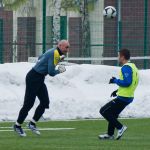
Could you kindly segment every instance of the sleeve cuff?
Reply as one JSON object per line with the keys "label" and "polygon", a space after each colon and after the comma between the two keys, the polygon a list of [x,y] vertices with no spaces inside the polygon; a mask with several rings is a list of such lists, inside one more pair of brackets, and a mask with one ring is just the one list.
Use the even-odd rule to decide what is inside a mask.
{"label": "sleeve cuff", "polygon": [[118,79],[114,79],[114,83],[116,83],[117,85]]}
{"label": "sleeve cuff", "polygon": [[56,74],[60,74],[60,71],[58,70],[56,70]]}

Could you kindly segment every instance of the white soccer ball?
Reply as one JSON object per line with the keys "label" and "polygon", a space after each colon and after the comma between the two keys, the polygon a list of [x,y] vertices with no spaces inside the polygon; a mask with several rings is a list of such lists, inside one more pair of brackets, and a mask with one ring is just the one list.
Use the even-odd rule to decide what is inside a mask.
{"label": "white soccer ball", "polygon": [[116,17],[117,13],[116,8],[112,6],[108,6],[104,8],[103,13],[104,17],[108,18],[112,18]]}

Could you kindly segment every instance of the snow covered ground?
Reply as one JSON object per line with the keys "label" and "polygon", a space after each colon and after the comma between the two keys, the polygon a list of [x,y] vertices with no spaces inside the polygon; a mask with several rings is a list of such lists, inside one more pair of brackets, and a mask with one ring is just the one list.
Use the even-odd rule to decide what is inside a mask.
{"label": "snow covered ground", "polygon": [[[118,77],[119,69],[118,67],[105,66],[99,65],[73,65],[67,67],[67,71],[65,73],[58,75],[54,77],[47,76],[45,81],[47,85],[51,102],[50,109],[45,112],[44,116],[45,118],[54,119],[67,119],[90,118],[100,118],[99,111],[100,107],[110,100],[111,100],[110,95],[113,90],[117,89],[117,85],[109,85],[108,82],[111,77],[114,76]],[[23,103],[25,88],[25,77],[27,72],[31,69],[34,64],[30,63],[14,63],[12,64],[6,64],[0,65],[0,120],[16,120],[19,111]],[[121,117],[150,117],[150,70],[141,70],[140,73],[140,82],[137,90],[135,94],[135,98],[134,102],[125,109],[121,115]],[[31,118],[38,103],[39,103],[37,98],[34,108],[31,110],[27,119]]]}

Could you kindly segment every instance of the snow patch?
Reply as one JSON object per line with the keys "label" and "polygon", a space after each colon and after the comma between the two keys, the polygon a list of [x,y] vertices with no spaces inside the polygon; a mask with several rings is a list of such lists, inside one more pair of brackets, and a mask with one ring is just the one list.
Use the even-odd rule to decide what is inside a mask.
{"label": "snow patch", "polygon": [[[118,67],[98,65],[78,65],[66,66],[67,70],[65,73],[58,75],[54,77],[47,76],[45,82],[47,86],[49,94],[50,100],[50,109],[45,111],[44,117],[51,119],[67,119],[90,118],[97,118],[101,117],[99,113],[99,109],[107,102],[111,100],[110,95],[112,91],[117,89],[117,85],[109,85],[108,82],[111,77],[114,76],[118,77],[119,72],[120,68]],[[16,120],[19,111],[23,103],[25,90],[25,77],[27,73],[32,67],[35,64],[31,63],[14,63],[12,64],[0,64],[0,69],[0,120]],[[140,70],[140,80],[139,85],[136,91],[135,96],[134,102],[125,109],[121,115],[121,117],[150,117],[150,70]],[[32,117],[36,107],[39,103],[38,99],[37,99],[33,108],[30,112],[27,118],[28,120]]]}

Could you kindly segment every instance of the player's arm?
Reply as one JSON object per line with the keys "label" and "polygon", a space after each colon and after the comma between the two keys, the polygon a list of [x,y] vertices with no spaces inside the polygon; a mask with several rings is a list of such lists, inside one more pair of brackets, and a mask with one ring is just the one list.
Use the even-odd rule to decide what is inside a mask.
{"label": "player's arm", "polygon": [[66,69],[64,65],[59,65],[57,70],[56,71],[56,67],[61,59],[62,58],[58,58],[61,56],[56,55],[58,54],[54,52],[51,56],[48,61],[48,73],[50,76],[54,76],[60,73],[62,73],[66,71]]}
{"label": "player's arm", "polygon": [[121,70],[123,75],[123,80],[118,79],[114,79],[114,83],[115,83],[119,86],[123,87],[127,87],[131,85],[132,83],[132,68],[130,66],[124,65],[126,66],[123,66]]}

